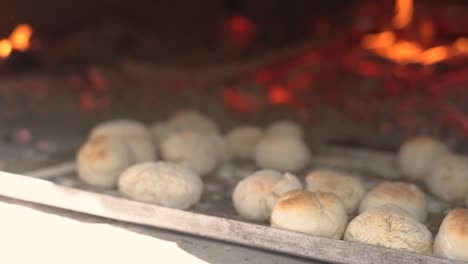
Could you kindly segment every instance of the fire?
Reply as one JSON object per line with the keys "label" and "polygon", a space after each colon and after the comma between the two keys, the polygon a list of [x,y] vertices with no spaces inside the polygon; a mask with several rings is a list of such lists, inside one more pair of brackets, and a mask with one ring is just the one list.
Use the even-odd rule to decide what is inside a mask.
{"label": "fire", "polygon": [[1,40],[0,41],[0,58],[2,58],[3,59],[8,57],[12,51],[12,45],[10,41],[5,39]]}
{"label": "fire", "polygon": [[21,24],[16,27],[11,34],[9,38],[12,44],[14,49],[21,51],[25,51],[29,49],[30,41],[33,31],[31,26],[26,24]]}
{"label": "fire", "polygon": [[27,51],[30,47],[30,40],[33,34],[33,30],[31,26],[26,24],[21,24],[16,26],[8,38],[0,40],[0,59],[4,59],[8,58],[12,51],[14,50],[23,51],[21,52]]}
{"label": "fire", "polygon": [[[432,42],[435,34],[435,26],[431,21],[427,20],[421,23],[419,27],[421,42],[408,40],[398,40],[396,33],[393,31],[385,31],[378,33],[365,35],[361,40],[361,46],[366,49],[371,51],[384,58],[399,64],[412,64],[431,65],[447,59],[456,55],[463,55],[468,56],[468,38],[459,38],[451,45],[444,45],[426,48],[425,45]],[[395,9],[396,12],[393,18],[393,27],[400,30],[410,26],[413,16],[413,0],[396,0]]]}
{"label": "fire", "polygon": [[410,24],[412,20],[413,10],[413,0],[397,0],[396,2],[395,9],[395,13],[396,13],[393,19],[393,23],[394,27],[398,29],[402,29],[406,27]]}

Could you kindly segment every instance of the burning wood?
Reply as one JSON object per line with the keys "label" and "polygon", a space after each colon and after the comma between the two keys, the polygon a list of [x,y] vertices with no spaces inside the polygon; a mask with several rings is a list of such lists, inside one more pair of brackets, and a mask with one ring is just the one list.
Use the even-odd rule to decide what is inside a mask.
{"label": "burning wood", "polygon": [[[362,38],[361,46],[384,58],[399,64],[408,64],[412,63],[426,65],[432,65],[452,57],[463,55],[467,48],[467,44],[464,38],[457,39],[452,45],[442,45],[426,48],[424,43],[432,44],[431,42],[435,33],[434,23],[430,22],[424,20],[420,27],[420,31],[422,42],[406,40],[400,40],[394,31],[384,31],[380,33],[367,35]],[[393,27],[401,30],[407,28],[411,24],[413,15],[413,0],[396,0],[396,13],[393,19]]]}

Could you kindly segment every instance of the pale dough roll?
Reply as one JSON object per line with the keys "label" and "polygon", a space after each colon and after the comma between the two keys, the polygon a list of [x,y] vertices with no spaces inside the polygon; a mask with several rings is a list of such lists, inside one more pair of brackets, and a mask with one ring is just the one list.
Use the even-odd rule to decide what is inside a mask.
{"label": "pale dough roll", "polygon": [[220,152],[219,145],[217,145],[211,136],[188,130],[186,131],[182,131],[171,134],[161,145],[161,155],[163,160],[180,164],[186,166],[202,176],[206,175],[213,171],[220,161]]}
{"label": "pale dough roll", "polygon": [[307,145],[301,138],[293,136],[289,136],[281,134],[268,134],[261,138],[255,148],[254,153],[254,159],[258,167],[266,169],[272,169],[282,171],[288,171],[295,172],[306,168],[310,164],[311,155]]}
{"label": "pale dough roll", "polygon": [[461,208],[450,211],[444,219],[435,238],[434,245],[434,255],[436,256],[453,260],[468,261],[468,209],[462,209]]}
{"label": "pale dough roll", "polygon": [[302,127],[298,123],[291,120],[279,120],[270,124],[266,129],[266,133],[269,134],[279,134],[288,136],[292,136],[301,138],[305,135],[304,134]]}
{"label": "pale dough roll", "polygon": [[136,200],[173,208],[182,209],[188,208],[200,200],[203,190],[203,183],[198,175],[182,166],[166,162],[148,162],[135,165],[125,170],[121,175],[118,182],[119,191],[124,196]]}
{"label": "pale dough roll", "polygon": [[77,155],[77,167],[78,177],[84,182],[92,186],[104,188],[111,188],[116,185],[120,173],[135,162],[126,143],[115,137],[109,136],[100,136],[91,139],[83,145],[80,148]]}
{"label": "pale dough roll", "polygon": [[463,202],[464,197],[468,192],[468,157],[460,155],[445,155],[433,163],[431,172],[425,180],[428,188],[430,192],[439,198],[447,202]]}
{"label": "pale dough roll", "polygon": [[104,122],[93,128],[90,133],[89,138],[93,138],[105,135],[110,136],[118,137],[127,143],[132,154],[137,162],[151,161],[156,160],[157,156],[156,151],[150,131],[144,124],[135,120],[117,119]]}
{"label": "pale dough roll", "polygon": [[272,211],[270,222],[271,226],[292,231],[309,234],[317,236],[337,239],[341,238],[346,227],[347,221],[347,215],[346,210],[340,199],[336,195],[329,193],[294,190],[287,193],[279,198]]}
{"label": "pale dough roll", "polygon": [[380,182],[378,185],[368,192],[366,196],[361,200],[359,211],[361,213],[374,208],[389,204],[397,206],[411,214],[417,221],[424,222],[427,216],[427,205],[426,196],[416,185],[408,183],[398,182],[387,182]]}
{"label": "pale dough roll", "polygon": [[436,139],[430,137],[420,136],[407,141],[400,147],[398,155],[398,164],[402,174],[408,178],[415,180],[421,180],[425,178],[430,171],[433,162],[434,162],[440,157],[450,152],[449,148],[442,142]]}
{"label": "pale dough roll", "polygon": [[226,136],[226,138],[234,156],[241,159],[252,159],[253,155],[254,149],[258,141],[261,137],[263,133],[262,128],[255,126],[241,126],[231,130]]}
{"label": "pale dough roll", "polygon": [[218,133],[219,135],[220,130],[218,126],[215,121],[203,114],[197,111],[193,110],[187,110],[176,114],[169,119],[169,123],[175,131],[189,130],[208,133]]}
{"label": "pale dough roll", "polygon": [[269,170],[261,170],[240,181],[236,186],[232,195],[233,205],[238,214],[247,219],[260,221],[269,219],[273,207],[280,196],[291,190],[302,189],[302,185],[294,175],[287,173],[283,175],[277,171]]}
{"label": "pale dough roll", "polygon": [[360,202],[366,194],[365,188],[359,179],[351,176],[327,170],[319,170],[308,174],[306,177],[306,189],[313,192],[316,191],[329,192],[334,194],[338,196],[342,201],[349,215],[357,211]]}
{"label": "pale dough roll", "polygon": [[363,243],[387,248],[403,250],[417,253],[430,255],[432,252],[432,235],[426,226],[417,221],[405,211],[394,205],[385,205],[367,211],[362,213],[356,217],[349,223],[344,236],[344,240]]}
{"label": "pale dough roll", "polygon": [[126,136],[136,136],[149,138],[151,137],[148,129],[142,122],[134,120],[124,119],[116,119],[112,120],[106,121],[96,126],[91,130],[90,134],[90,138],[103,135]]}

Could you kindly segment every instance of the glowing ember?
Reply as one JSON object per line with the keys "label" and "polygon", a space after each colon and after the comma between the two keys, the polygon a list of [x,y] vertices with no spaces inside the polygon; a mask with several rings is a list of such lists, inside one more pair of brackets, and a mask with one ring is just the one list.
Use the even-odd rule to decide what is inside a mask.
{"label": "glowing ember", "polygon": [[233,45],[239,48],[243,48],[247,46],[247,45],[251,43],[255,36],[256,29],[254,23],[248,18],[244,16],[235,16],[230,19],[229,24],[229,29],[231,41]]}
{"label": "glowing ember", "polygon": [[14,29],[9,38],[12,44],[14,49],[21,51],[25,51],[29,49],[30,43],[30,39],[32,35],[33,31],[31,26],[26,24],[20,24]]}
{"label": "glowing ember", "polygon": [[[374,34],[368,34],[363,37],[361,41],[361,46],[366,49],[371,51],[380,56],[396,63],[404,65],[411,64],[431,65],[442,61],[456,55],[461,55],[468,56],[468,38],[460,38],[451,45],[444,45],[426,48],[425,45],[429,44],[433,41],[435,33],[435,27],[432,21],[428,20],[423,20],[419,26],[419,31],[421,42],[408,40],[398,40],[396,34],[392,31],[385,31]],[[393,26],[397,29],[402,29],[408,27],[412,21],[413,11],[413,0],[397,0],[395,8],[396,13],[393,19]]]}
{"label": "glowing ember", "polygon": [[456,52],[460,54],[463,54],[468,56],[468,38],[459,38],[454,42],[453,47]]}
{"label": "glowing ember", "polygon": [[391,48],[394,44],[396,39],[395,34],[391,31],[385,31],[380,33],[374,34],[369,34],[363,37],[361,41],[361,44],[364,48],[369,49],[387,49]]}
{"label": "glowing ember", "polygon": [[2,58],[3,59],[8,57],[12,51],[12,45],[10,41],[5,39],[1,40],[0,41],[0,58]]}
{"label": "glowing ember", "polygon": [[4,59],[8,58],[12,51],[15,50],[21,51],[23,52],[29,49],[30,45],[30,40],[33,34],[33,30],[31,26],[26,24],[21,24],[16,27],[11,34],[8,39],[4,39],[0,40],[0,59]]}
{"label": "glowing ember", "polygon": [[271,104],[287,104],[292,102],[293,101],[293,97],[291,93],[286,89],[280,85],[274,85],[270,88],[269,93],[269,100]]}

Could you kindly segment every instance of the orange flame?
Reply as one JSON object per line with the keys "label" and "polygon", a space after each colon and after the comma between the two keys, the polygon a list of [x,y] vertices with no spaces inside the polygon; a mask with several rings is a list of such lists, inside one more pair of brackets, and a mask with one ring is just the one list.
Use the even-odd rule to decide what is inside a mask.
{"label": "orange flame", "polygon": [[395,13],[396,13],[393,19],[393,23],[394,27],[398,29],[402,29],[406,27],[411,23],[413,14],[413,0],[397,0],[396,2],[395,9]]}
{"label": "orange flame", "polygon": [[462,38],[458,38],[453,44],[453,47],[456,52],[460,54],[468,56],[468,38],[460,37]]}
{"label": "orange flame", "polygon": [[9,40],[5,39],[1,40],[0,41],[0,58],[2,58],[3,59],[8,57],[12,51],[13,48],[11,42]]}
{"label": "orange flame", "polygon": [[4,59],[8,58],[13,50],[24,51],[28,50],[30,47],[30,40],[33,34],[33,30],[31,26],[26,24],[21,24],[16,26],[10,35],[9,38],[0,40],[0,59]]}
{"label": "orange flame", "polygon": [[[419,27],[421,40],[422,43],[414,41],[398,40],[393,31],[385,31],[378,33],[365,35],[361,40],[361,46],[366,49],[371,51],[380,56],[396,63],[403,64],[407,64],[411,63],[425,65],[431,65],[439,62],[456,55],[463,55],[468,56],[468,38],[460,38],[451,45],[446,45],[424,48],[423,44],[425,45],[432,42],[435,34],[435,26],[431,21],[427,20],[421,23]],[[396,13],[393,19],[393,26],[398,29],[406,28],[411,23],[413,10],[413,0],[396,0]]]}
{"label": "orange flame", "polygon": [[30,39],[32,35],[33,31],[31,26],[26,24],[20,24],[14,29],[9,38],[12,44],[14,49],[21,51],[25,51],[29,49],[30,43]]}

